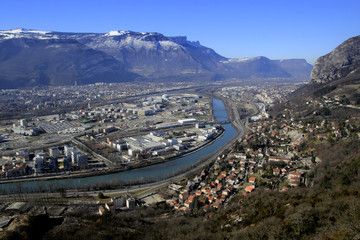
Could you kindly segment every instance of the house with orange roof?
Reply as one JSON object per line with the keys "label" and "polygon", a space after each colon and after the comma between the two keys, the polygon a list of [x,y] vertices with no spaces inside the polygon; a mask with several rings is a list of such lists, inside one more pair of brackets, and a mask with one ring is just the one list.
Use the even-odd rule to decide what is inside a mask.
{"label": "house with orange roof", "polygon": [[188,200],[190,203],[193,202],[194,198],[195,200],[195,195],[190,195],[188,199]]}
{"label": "house with orange roof", "polygon": [[180,194],[179,195],[179,199],[182,201],[184,201],[188,199],[189,195],[190,194],[186,191]]}
{"label": "house with orange roof", "polygon": [[290,171],[289,174],[288,178],[291,179],[293,177],[301,178],[302,174],[298,172]]}
{"label": "house with orange roof", "polygon": [[176,203],[176,201],[172,199],[168,199],[167,201],[166,199],[166,203],[170,206],[174,206]]}
{"label": "house with orange roof", "polygon": [[217,203],[221,204],[222,202],[222,200],[221,199],[217,199],[216,198],[215,203]]}
{"label": "house with orange roof", "polygon": [[280,169],[273,169],[273,175],[277,176],[280,175]]}
{"label": "house with orange roof", "polygon": [[219,175],[215,181],[217,183],[219,183],[225,178],[224,175]]}
{"label": "house with orange roof", "polygon": [[184,205],[185,207],[189,208],[191,203],[189,200],[185,200]]}
{"label": "house with orange roof", "polygon": [[245,160],[246,158],[246,154],[241,153],[237,153],[235,156],[236,158],[243,159]]}
{"label": "house with orange roof", "polygon": [[247,186],[245,189],[245,191],[250,193],[251,192],[254,190],[254,187],[250,186]]}
{"label": "house with orange roof", "polygon": [[286,163],[288,163],[292,160],[289,158],[282,157],[276,156],[270,156],[269,158],[269,162],[274,161],[272,162],[277,162],[282,161]]}
{"label": "house with orange roof", "polygon": [[254,177],[250,177],[249,179],[249,183],[253,185],[256,185],[256,178]]}

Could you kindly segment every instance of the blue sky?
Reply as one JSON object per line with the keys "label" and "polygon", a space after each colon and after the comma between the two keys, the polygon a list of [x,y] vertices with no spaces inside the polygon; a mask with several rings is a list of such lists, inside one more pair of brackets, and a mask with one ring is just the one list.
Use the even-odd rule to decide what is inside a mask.
{"label": "blue sky", "polygon": [[32,29],[71,32],[95,32],[104,33],[113,30],[126,30],[152,32],[158,32],[168,36],[187,36],[189,40],[194,41],[198,40],[203,45],[211,48],[223,56],[235,58],[265,56],[271,59],[304,58],[313,64],[318,57],[325,54],[350,37],[360,35],[360,0],[230,0],[218,1],[212,0],[157,0],[66,0],[0,0],[0,29],[5,30],[22,27]]}

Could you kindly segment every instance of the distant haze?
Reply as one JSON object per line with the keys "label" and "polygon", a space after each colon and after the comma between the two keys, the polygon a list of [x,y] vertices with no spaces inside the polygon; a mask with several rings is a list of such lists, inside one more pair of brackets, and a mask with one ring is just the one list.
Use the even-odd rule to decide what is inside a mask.
{"label": "distant haze", "polygon": [[20,27],[65,32],[93,32],[104,33],[114,30],[130,30],[138,32],[159,32],[167,36],[187,36],[190,41],[199,41],[203,45],[211,48],[221,55],[230,58],[265,56],[271,59],[285,59],[296,58],[305,59],[313,65],[317,58],[329,52],[346,39],[359,35],[360,19],[360,0],[311,0],[293,1],[287,0],[229,1],[225,2],[213,1],[189,1],[141,0],[133,1],[127,0],[117,1],[113,0],[75,1],[18,0],[16,1],[2,1],[1,5],[0,26],[1,31]]}

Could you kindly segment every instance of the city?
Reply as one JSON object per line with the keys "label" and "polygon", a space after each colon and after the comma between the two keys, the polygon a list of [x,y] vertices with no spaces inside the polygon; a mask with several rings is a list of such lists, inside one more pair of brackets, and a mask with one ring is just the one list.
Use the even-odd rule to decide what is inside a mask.
{"label": "city", "polygon": [[[265,186],[274,190],[286,191],[290,187],[308,184],[308,173],[316,164],[317,160],[309,152],[301,152],[297,149],[305,139],[303,126],[285,119],[281,122],[261,120],[269,118],[266,110],[275,102],[284,101],[284,96],[295,89],[295,85],[282,86],[269,85],[260,86],[224,87],[214,93],[214,86],[203,90],[204,94],[171,92],[143,97],[133,97],[137,94],[148,94],[137,90],[110,104],[106,100],[103,105],[90,102],[83,107],[62,113],[28,119],[13,120],[11,125],[9,120],[3,120],[6,124],[2,128],[3,141],[1,145],[4,151],[2,155],[2,182],[50,179],[84,177],[142,167],[166,161],[201,149],[222,134],[223,128],[213,117],[210,93],[214,96],[222,99],[233,110],[228,110],[230,117],[237,114],[242,116],[242,120],[234,120],[240,134],[232,143],[232,150],[226,150],[210,163],[208,169],[204,168],[199,175],[184,182],[183,174],[179,176],[180,182],[171,177],[160,190],[157,183],[154,187],[142,187],[143,191],[131,197],[138,204],[153,204],[157,202],[166,202],[178,212],[188,213],[194,210],[194,200],[196,204],[195,210],[202,208],[206,211],[217,208],[239,191],[245,195],[256,190],[256,186]],[[107,203],[98,207],[102,215],[106,211],[114,212],[121,207]],[[77,189],[90,190],[102,189],[109,184],[100,182],[89,186],[78,186]],[[54,192],[69,192],[65,196],[70,197],[72,189],[61,186]],[[91,200],[86,196],[83,202],[91,202],[89,208],[94,208],[99,200]],[[28,193],[17,193],[20,198],[32,195]],[[125,206],[126,197],[119,206]],[[100,192],[95,191],[92,195],[97,196]],[[100,84],[101,90],[106,84]],[[122,197],[113,193],[114,197]],[[195,86],[198,92],[200,86]]]}
{"label": "city", "polygon": [[[67,174],[71,171],[84,173],[98,171],[121,169],[129,166],[144,165],[141,160],[150,160],[154,162],[163,161],[198,149],[221,134],[221,127],[212,119],[209,99],[197,94],[163,94],[136,98],[99,106],[92,107],[90,101],[85,108],[71,111],[67,113],[35,117],[11,122],[4,120],[5,124],[2,128],[3,141],[1,145],[3,151],[2,156],[3,178],[7,179],[24,176],[35,177]],[[134,93],[130,93],[129,97],[137,93],[138,87]]]}
{"label": "city", "polygon": [[0,239],[9,240],[120,240],[193,240],[244,239],[347,240],[360,238],[360,71],[359,0],[305,1],[180,1],[70,1],[20,0],[2,2],[0,20]]}

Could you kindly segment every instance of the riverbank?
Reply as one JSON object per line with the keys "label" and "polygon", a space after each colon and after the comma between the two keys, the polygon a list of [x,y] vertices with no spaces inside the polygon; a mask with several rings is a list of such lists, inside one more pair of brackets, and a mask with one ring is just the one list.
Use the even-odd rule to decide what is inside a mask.
{"label": "riverbank", "polygon": [[88,177],[103,175],[118,173],[134,169],[138,169],[163,163],[177,159],[186,156],[202,149],[205,147],[210,145],[220,137],[224,134],[224,129],[222,128],[219,132],[214,138],[199,146],[195,148],[189,150],[179,155],[167,158],[154,161],[147,161],[144,165],[140,166],[136,166],[128,165],[124,168],[118,169],[110,169],[101,171],[91,170],[85,170],[81,172],[65,172],[57,175],[49,176],[26,176],[13,179],[0,180],[0,184],[15,183],[23,182],[38,181],[49,181],[63,179],[85,178]]}
{"label": "riverbank", "polygon": [[[92,189],[100,189],[96,186],[101,186],[101,189],[121,189],[131,186],[153,186],[160,182],[166,182],[171,181],[192,172],[200,166],[204,166],[215,160],[222,152],[230,147],[239,137],[243,131],[239,132],[235,129],[233,124],[227,124],[223,126],[225,130],[221,136],[220,136],[210,144],[190,154],[168,161],[150,166],[140,168],[136,168],[120,172],[90,176],[70,178],[59,178],[52,180],[29,181],[19,182],[15,184],[13,182],[1,184],[1,189],[5,194],[15,192],[19,189],[25,192],[40,192],[46,189],[51,190],[64,188],[68,189],[89,191]],[[224,121],[229,119],[224,103],[218,99],[213,99],[214,115],[217,121]]]}

